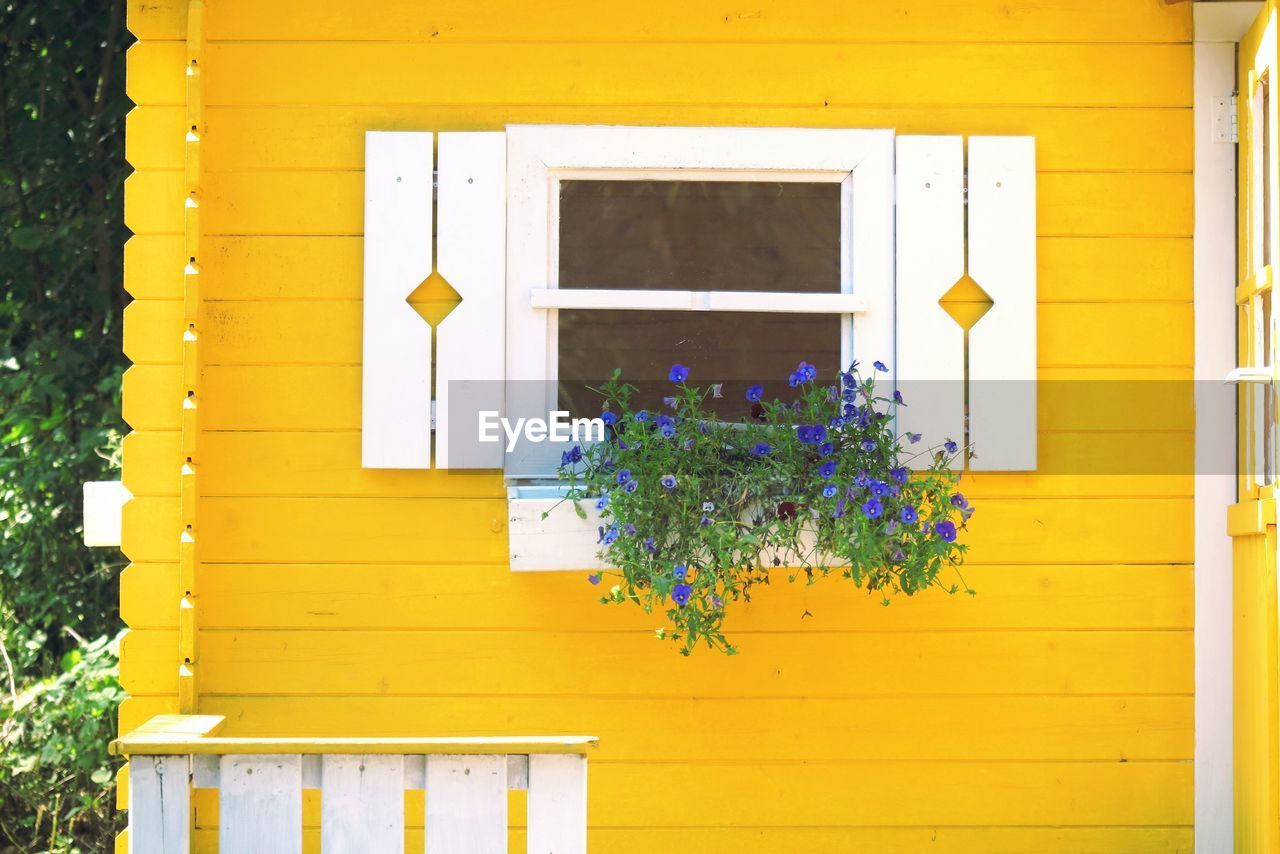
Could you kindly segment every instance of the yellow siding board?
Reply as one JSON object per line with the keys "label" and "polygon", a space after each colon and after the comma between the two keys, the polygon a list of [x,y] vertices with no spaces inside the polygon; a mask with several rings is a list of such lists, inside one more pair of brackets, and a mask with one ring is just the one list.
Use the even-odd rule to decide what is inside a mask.
{"label": "yellow siding board", "polygon": [[[204,430],[353,430],[359,428],[360,369],[346,366],[270,366],[214,366],[206,369],[201,380],[205,398],[201,408]],[[1191,371],[1187,368],[1128,368],[1044,369],[1040,370],[1040,431],[1191,431],[1194,423]],[[142,366],[131,368],[129,374],[139,372],[134,385],[140,388],[144,382],[160,384],[172,373],[174,393],[180,394],[175,367]],[[158,412],[143,423],[128,422],[137,429],[177,429],[177,409],[171,416]],[[138,402],[138,417],[143,418],[145,403]]]}
{"label": "yellow siding board", "polygon": [[125,700],[119,708],[119,731],[123,734],[137,728],[156,715],[178,713],[176,697],[152,696],[145,697],[131,697]]}
{"label": "yellow siding board", "polygon": [[[448,564],[492,563],[507,559],[506,502],[500,499],[387,498],[379,501],[357,498],[205,498],[201,506],[202,560],[216,562],[388,562]],[[1042,500],[992,499],[982,502],[981,519],[966,536],[971,561],[995,563],[1050,562],[1077,563],[1100,562],[1151,563],[1190,561],[1192,534],[1183,523],[1193,503],[1187,499],[1125,499],[1095,498]],[[171,559],[168,543],[138,534],[139,554],[129,554],[132,560]],[[150,502],[164,504],[166,499],[136,499],[125,511]]]}
{"label": "yellow siding board", "polygon": [[132,237],[126,242],[124,249],[124,288],[134,299],[181,299],[183,295],[183,278],[184,254],[183,237],[176,235],[140,235]]}
{"label": "yellow siding board", "polygon": [[[507,732],[554,735],[574,731],[607,729],[611,736],[591,758],[612,761],[851,761],[1182,760],[1193,755],[1192,698],[1184,696],[1088,697],[1084,696],[914,697],[840,699],[794,698],[773,699],[537,697],[504,696],[461,700],[442,697],[314,698],[304,708],[288,697],[218,696],[207,698],[205,713],[225,715],[240,736],[272,736],[284,731],[300,736],[330,734],[342,723],[345,733],[377,735],[426,731],[447,735],[483,735]],[[685,739],[666,738],[671,722],[678,722]],[[927,720],[942,722],[940,726],[921,726]]]}
{"label": "yellow siding board", "polygon": [[[433,103],[632,104],[841,105],[926,104],[1179,107],[1191,105],[1190,45],[1008,44],[937,45],[925,51],[900,45],[647,43],[641,44],[514,44],[212,43],[206,48],[207,104],[224,105]],[[158,50],[154,61],[171,62],[169,55]]]}
{"label": "yellow siding board", "polygon": [[[1061,851],[1076,854],[1192,854],[1193,834],[1191,827],[999,827],[989,828],[949,827],[855,828],[847,827],[783,828],[709,826],[696,828],[589,828],[588,848],[613,854],[652,854],[656,851],[688,851],[703,854],[846,854],[851,851],[897,854],[980,852],[987,854],[1041,854],[1046,851]],[[193,836],[196,854],[218,854],[216,831],[198,828]],[[320,854],[319,827],[303,828],[304,854]],[[406,851],[420,851],[424,844],[422,831],[413,827],[406,831]],[[511,832],[508,851],[512,854],[524,854],[526,841],[522,830]]]}
{"label": "yellow siding board", "polygon": [[[360,299],[362,278],[362,240],[358,237],[324,237],[253,236],[208,238],[206,243],[211,273],[205,284],[206,299],[215,301]],[[1191,301],[1191,240],[1176,238],[1121,238],[1041,238],[1038,242],[1038,287],[1041,301]],[[181,297],[181,277],[149,264],[148,258],[165,258],[167,237],[149,236],[131,239],[126,247],[126,264],[135,257],[134,270],[155,290],[146,295],[176,299]],[[181,257],[180,243],[174,251]]]}
{"label": "yellow siding board", "polygon": [[180,445],[180,434],[175,432],[142,432],[134,431],[125,436],[123,442],[123,483],[134,497],[170,497],[179,495],[180,466],[182,459]]}
{"label": "yellow siding board", "polygon": [[[1079,0],[1071,6],[1049,3],[1013,4],[1000,0],[926,0],[851,6],[834,0],[796,4],[773,0],[740,10],[669,0],[647,4],[642,8],[603,5],[584,10],[570,4],[541,6],[510,0],[488,3],[481,10],[465,0],[435,3],[426,8],[413,0],[381,0],[376,16],[357,4],[317,4],[303,0],[287,0],[266,5],[250,0],[220,0],[206,30],[211,40],[363,40],[443,42],[468,41],[706,41],[780,40],[870,42],[919,41],[1122,41],[1185,42],[1191,39],[1191,20],[1185,9],[1166,9],[1154,3],[1117,3],[1112,0]],[[129,27],[141,39],[183,38],[183,4],[175,0],[130,0]]]}
{"label": "yellow siding board", "polygon": [[126,178],[124,188],[124,208],[125,224],[135,235],[150,234],[179,234],[183,231],[184,217],[184,206],[187,196],[184,173],[177,170],[152,170],[134,172]]}
{"label": "yellow siding board", "polygon": [[121,618],[128,626],[135,629],[177,629],[177,610],[176,603],[183,597],[179,587],[179,565],[175,563],[131,563],[123,571],[120,578],[121,596]]}
{"label": "yellow siding board", "polygon": [[[204,307],[201,341],[204,365],[358,365],[361,361],[360,301],[279,302],[207,302]],[[1078,303],[1063,305],[1041,302],[1038,312],[1038,363],[1045,367],[1101,366],[1192,366],[1192,308],[1188,303]],[[125,309],[124,352],[134,364],[179,364],[182,359],[182,335],[187,327],[181,300],[137,300]],[[1151,332],[1152,339],[1127,334],[1135,325]],[[424,306],[439,309],[452,307],[452,301],[426,302]],[[797,345],[796,360],[805,357],[804,345]]]}
{"label": "yellow siding board", "polygon": [[[506,494],[501,480],[495,473],[371,470],[359,466],[361,438],[357,431],[329,432],[212,432],[202,435],[201,493],[208,496],[459,497],[501,497]],[[1038,474],[969,473],[961,484],[965,494],[978,501],[990,497],[1191,496],[1193,487],[1193,442],[1190,433],[1152,434],[1146,431],[1127,433],[1046,432],[1040,435]],[[172,491],[159,490],[160,482],[146,494],[177,494],[177,474],[162,480]],[[147,433],[148,442],[177,441],[177,434]]]}
{"label": "yellow siding board", "polygon": [[123,418],[129,426],[136,430],[150,430],[175,431],[180,429],[180,408],[183,395],[180,367],[173,365],[158,366],[134,366],[127,369],[123,377]]}
{"label": "yellow siding board", "polygon": [[[201,631],[201,694],[334,695],[557,695],[704,697],[819,697],[960,694],[1184,694],[1192,692],[1192,632],[1183,630],[843,632],[737,633],[738,656],[681,655],[653,637],[652,631],[550,632],[428,630],[262,631],[242,629],[231,631]],[[168,632],[133,632],[159,646],[172,641]],[[145,684],[143,693],[166,693],[165,683]]]}
{"label": "yellow siding board", "polygon": [[[554,632],[569,626],[581,631],[648,630],[655,618],[633,609],[600,606],[600,588],[589,586],[583,573],[511,573],[504,564],[478,566],[303,564],[203,564],[198,571],[202,628],[457,629],[473,628]],[[813,587],[784,584],[786,572],[778,569],[775,583],[753,592],[753,600],[732,610],[726,631],[789,631],[793,632],[992,629],[1191,629],[1191,567],[1174,565],[1113,565],[966,566],[962,575],[978,593],[974,596],[931,590],[911,598],[897,597],[890,606],[842,579],[830,578]],[[151,605],[146,586],[160,573],[141,572],[136,564],[123,580],[126,592]]]}
{"label": "yellow siding board", "polygon": [[[893,127],[901,133],[943,133],[1036,135],[1038,168],[1043,171],[1117,171],[1190,172],[1193,164],[1190,109],[1172,108],[919,107],[908,105],[856,107],[763,107],[744,114],[740,108],[717,106],[603,107],[474,104],[448,105],[323,106],[299,108],[225,106],[207,110],[209,133],[201,145],[205,173],[259,170],[363,170],[363,132],[370,128],[390,130],[500,130],[512,123],[537,123],[665,125],[740,125],[820,127]],[[183,166],[184,111],[178,107],[151,107],[131,112],[127,119],[126,152],[131,164],[139,169],[177,169]]]}
{"label": "yellow siding board", "polygon": [[132,696],[151,695],[177,696],[178,645],[177,631],[164,630],[128,630],[121,640],[120,682],[124,690]]}
{"label": "yellow siding board", "polygon": [[[234,234],[292,235],[352,235],[362,233],[362,172],[262,172],[223,173],[207,192],[202,210],[206,234],[222,236]],[[1038,233],[1048,236],[1136,236],[1175,237],[1191,235],[1192,210],[1191,175],[1146,173],[1048,173],[1038,176]],[[155,206],[182,199],[179,184],[167,180],[171,172],[137,173],[128,180],[134,183],[131,197],[127,186],[126,213],[130,197],[139,205],[145,194],[155,194]],[[180,204],[175,213],[142,218],[132,229],[162,232],[180,229]],[[1142,207],[1134,211],[1134,199],[1142,199]]]}
{"label": "yellow siding board", "polygon": [[144,498],[132,498],[125,505],[123,513],[123,536],[122,551],[130,560],[138,562],[149,562],[153,561],[174,562],[178,560],[179,533],[182,529],[180,501],[176,498]]}

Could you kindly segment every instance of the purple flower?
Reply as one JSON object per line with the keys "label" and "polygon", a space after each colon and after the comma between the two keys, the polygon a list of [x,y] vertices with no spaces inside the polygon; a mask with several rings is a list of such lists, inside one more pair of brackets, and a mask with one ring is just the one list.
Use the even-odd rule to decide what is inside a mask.
{"label": "purple flower", "polygon": [[601,510],[605,509],[609,503],[609,499],[607,495],[602,495],[599,499],[596,504],[596,509]]}
{"label": "purple flower", "polygon": [[691,585],[681,583],[674,586],[671,594],[671,598],[674,603],[679,606],[683,606],[689,601],[692,591]]}
{"label": "purple flower", "polygon": [[820,465],[818,470],[821,477],[828,479],[832,477],[835,473],[837,468],[836,462],[832,460],[827,460]]}
{"label": "purple flower", "polygon": [[887,366],[883,362],[879,361],[875,361],[873,364],[874,370],[881,372],[887,372],[888,370]]}
{"label": "purple flower", "polygon": [[951,440],[947,440],[944,444],[944,448],[947,454],[955,454],[958,449],[958,444]]}
{"label": "purple flower", "polygon": [[663,398],[664,404],[675,409],[678,405],[679,401],[677,397],[672,396],[668,396]]}
{"label": "purple flower", "polygon": [[861,449],[865,452],[869,453],[876,450],[876,443],[870,439],[864,439],[860,444]]}
{"label": "purple flower", "polygon": [[702,505],[702,509],[704,513],[709,513],[715,511],[715,506],[711,501],[707,501]]}
{"label": "purple flower", "polygon": [[650,417],[648,412],[642,409],[635,413],[634,418],[637,422],[644,422],[648,421]]}
{"label": "purple flower", "polygon": [[635,493],[638,489],[638,482],[632,478],[623,485],[624,492],[631,494]]}
{"label": "purple flower", "polygon": [[821,444],[818,450],[820,456],[825,458],[831,455],[834,451],[834,445],[830,442],[826,442]]}
{"label": "purple flower", "polygon": [[599,528],[600,536],[598,542],[602,543],[605,545],[610,545],[616,541],[619,535],[617,525],[610,525],[609,529]]}
{"label": "purple flower", "polygon": [[812,429],[811,440],[812,444],[820,444],[826,440],[828,431],[826,427],[822,425],[814,425]]}
{"label": "purple flower", "polygon": [[655,418],[655,423],[658,428],[666,426],[674,425],[674,419],[665,414],[660,414]]}
{"label": "purple flower", "polygon": [[837,487],[833,484],[828,484],[823,489],[822,493],[824,497],[829,498],[835,497],[838,491]]}
{"label": "purple flower", "polygon": [[899,483],[906,483],[909,476],[908,470],[904,467],[893,468],[891,472],[891,476],[893,480]]}
{"label": "purple flower", "polygon": [[601,575],[598,573],[595,573],[588,575],[587,580],[593,585],[598,585],[601,580]]}
{"label": "purple flower", "polygon": [[954,522],[947,520],[935,524],[935,530],[942,539],[947,542],[954,542],[957,536],[957,532]]}
{"label": "purple flower", "polygon": [[908,506],[903,508],[898,516],[903,524],[912,524],[916,522],[918,518],[918,513],[916,509]]}
{"label": "purple flower", "polygon": [[676,427],[672,424],[667,424],[660,427],[659,430],[660,434],[665,438],[670,439],[676,435]]}
{"label": "purple flower", "polygon": [[878,498],[888,495],[890,491],[888,484],[883,481],[877,480],[872,480],[869,485],[872,495]]}
{"label": "purple flower", "polygon": [[922,434],[918,433],[908,433],[907,436],[908,439],[911,444],[915,444],[922,440]]}
{"label": "purple flower", "polygon": [[617,483],[624,484],[631,480],[631,473],[629,469],[622,469],[617,473],[616,478]]}
{"label": "purple flower", "polygon": [[669,375],[669,380],[673,383],[680,384],[686,381],[690,372],[689,368],[677,363],[670,368]]}
{"label": "purple flower", "polygon": [[906,406],[905,402],[900,391],[896,389],[893,394],[893,399],[898,405]]}
{"label": "purple flower", "polygon": [[615,425],[617,420],[616,414],[611,411],[606,410],[601,413],[600,418],[607,426],[611,427]]}
{"label": "purple flower", "polygon": [[968,506],[967,498],[961,493],[955,493],[949,499],[951,504],[955,507],[962,509]]}
{"label": "purple flower", "polygon": [[761,400],[763,395],[763,387],[758,384],[750,386],[746,391],[745,396],[748,401],[753,402],[757,402]]}
{"label": "purple flower", "polygon": [[687,565],[676,565],[673,570],[673,576],[680,581],[684,581],[687,574]]}
{"label": "purple flower", "polygon": [[797,440],[804,444],[810,443],[813,429],[810,425],[800,425],[796,427]]}
{"label": "purple flower", "polygon": [[843,518],[846,514],[846,505],[845,498],[842,497],[837,501],[835,509],[833,512],[833,518]]}
{"label": "purple flower", "polygon": [[649,537],[644,540],[642,545],[646,552],[652,554],[656,554],[658,550],[655,541],[653,537]]}
{"label": "purple flower", "polygon": [[634,525],[630,523],[625,523],[623,530],[623,534],[627,536],[631,536],[635,534],[637,530]]}
{"label": "purple flower", "polygon": [[695,437],[688,437],[683,444],[684,450],[691,450],[694,446],[696,441]]}
{"label": "purple flower", "polygon": [[574,464],[582,460],[582,452],[579,445],[575,445],[569,450],[562,452],[561,461],[562,466]]}
{"label": "purple flower", "polygon": [[665,474],[660,480],[661,485],[668,490],[674,490],[677,484],[677,480],[673,474]]}
{"label": "purple flower", "polygon": [[796,372],[799,375],[806,381],[811,381],[816,379],[817,373],[816,367],[809,363],[803,361],[800,362]]}
{"label": "purple flower", "polygon": [[771,446],[766,442],[758,442],[752,449],[751,454],[757,458],[762,458],[768,456],[772,450]]}
{"label": "purple flower", "polygon": [[883,504],[876,498],[871,498],[861,506],[862,511],[867,518],[874,519],[879,518],[883,512]]}
{"label": "purple flower", "polygon": [[793,388],[801,385],[804,381],[803,376],[797,372],[794,372],[789,375],[788,382],[789,386]]}
{"label": "purple flower", "polygon": [[701,517],[701,518],[699,523],[700,527],[710,527],[713,523],[711,519],[705,515]]}

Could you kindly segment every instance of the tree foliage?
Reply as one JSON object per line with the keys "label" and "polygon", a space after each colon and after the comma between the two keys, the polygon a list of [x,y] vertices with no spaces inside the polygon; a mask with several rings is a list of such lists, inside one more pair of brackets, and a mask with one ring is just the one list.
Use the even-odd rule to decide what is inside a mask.
{"label": "tree foliage", "polygon": [[81,483],[110,476],[120,432],[121,322],[123,303],[121,250],[125,239],[122,205],[124,115],[130,107],[124,93],[125,8],[123,0],[17,0],[0,6],[0,190],[0,408],[0,635],[5,659],[0,662],[0,851],[107,850],[113,816],[103,782],[110,778],[102,745],[117,697],[113,646],[106,641],[118,633],[116,575],[122,563],[119,552],[86,550],[81,541]]}

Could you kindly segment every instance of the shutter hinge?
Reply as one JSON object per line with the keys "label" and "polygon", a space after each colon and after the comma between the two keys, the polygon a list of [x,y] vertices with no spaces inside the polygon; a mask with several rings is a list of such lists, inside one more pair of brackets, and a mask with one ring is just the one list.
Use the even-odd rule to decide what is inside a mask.
{"label": "shutter hinge", "polygon": [[1238,143],[1238,97],[1235,93],[1229,96],[1217,96],[1212,99],[1211,116],[1213,143]]}

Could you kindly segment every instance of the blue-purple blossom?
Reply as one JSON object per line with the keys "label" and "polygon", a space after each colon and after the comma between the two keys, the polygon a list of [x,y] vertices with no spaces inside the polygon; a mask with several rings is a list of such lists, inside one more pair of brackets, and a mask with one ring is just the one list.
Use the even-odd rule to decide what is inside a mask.
{"label": "blue-purple blossom", "polygon": [[752,449],[751,454],[757,458],[762,458],[767,456],[771,453],[772,449],[771,445],[766,442],[758,442]]}
{"label": "blue-purple blossom", "polygon": [[878,497],[883,497],[889,494],[890,488],[888,484],[883,481],[877,480],[872,480],[869,485],[870,490],[873,496]]}
{"label": "blue-purple blossom", "polygon": [[665,438],[670,439],[675,437],[676,431],[674,424],[665,424],[659,428],[660,434]]}
{"label": "blue-purple blossom", "polygon": [[679,606],[683,606],[688,602],[692,592],[692,588],[690,585],[681,583],[674,586],[671,594],[671,598],[674,603]]}
{"label": "blue-purple blossom", "polygon": [[900,391],[896,389],[893,393],[893,399],[898,405],[906,406],[905,402]]}
{"label": "blue-purple blossom", "polygon": [[843,518],[846,514],[846,505],[845,498],[842,497],[837,501],[836,506],[833,512],[833,518]]}
{"label": "blue-purple blossom", "polygon": [[788,376],[788,385],[793,388],[801,385],[804,381],[803,376],[797,372],[794,372]]}
{"label": "blue-purple blossom", "polygon": [[632,536],[636,534],[637,530],[634,525],[630,523],[626,523],[623,528],[623,534],[626,536]]}
{"label": "blue-purple blossom", "polygon": [[955,454],[958,449],[957,443],[951,440],[947,440],[944,444],[944,448],[947,454]]}
{"label": "blue-purple blossom", "polygon": [[674,490],[677,484],[676,477],[672,474],[665,474],[660,480],[661,485],[668,490]]}
{"label": "blue-purple blossom", "polygon": [[638,481],[631,479],[626,482],[622,487],[624,491],[629,494],[635,493],[638,489]]}
{"label": "blue-purple blossom", "polygon": [[709,527],[714,523],[707,515],[703,515],[698,523],[700,527]]}
{"label": "blue-purple blossom", "polygon": [[653,537],[647,537],[642,544],[645,551],[651,554],[656,554],[658,550],[655,541]]}
{"label": "blue-purple blossom", "polygon": [[876,450],[876,443],[870,439],[865,439],[859,444],[862,450],[869,453]]}
{"label": "blue-purple blossom", "polygon": [[663,398],[664,405],[674,408],[678,407],[679,399],[673,396],[668,396]]}
{"label": "blue-purple blossom", "polygon": [[908,506],[903,508],[900,512],[899,517],[902,523],[907,524],[914,524],[918,519],[918,513],[916,508]]}
{"label": "blue-purple blossom", "polygon": [[601,413],[600,417],[604,424],[611,427],[615,425],[617,420],[617,416],[614,412],[606,410]]}
{"label": "blue-purple blossom", "polygon": [[600,526],[599,531],[599,538],[598,542],[606,545],[610,545],[616,541],[619,535],[617,525],[615,524],[606,529]]}
{"label": "blue-purple blossom", "polygon": [[822,493],[824,497],[829,498],[835,497],[839,489],[833,484],[828,484],[823,489]]}
{"label": "blue-purple blossom", "polygon": [[888,372],[888,367],[882,362],[877,360],[873,364],[874,370],[881,372]]}
{"label": "blue-purple blossom", "polygon": [[631,480],[631,473],[629,469],[622,469],[616,473],[616,481],[620,484],[625,484]]}
{"label": "blue-purple blossom", "polygon": [[863,504],[861,508],[863,513],[867,518],[874,519],[879,518],[883,512],[883,505],[878,498],[872,498]]}
{"label": "blue-purple blossom", "polygon": [[684,581],[687,575],[687,565],[676,565],[673,570],[673,574],[674,578],[680,581]]}
{"label": "blue-purple blossom", "polygon": [[893,480],[899,483],[906,483],[909,476],[908,470],[904,467],[896,467],[890,473]]}
{"label": "blue-purple blossom", "polygon": [[817,378],[817,368],[810,363],[802,361],[800,362],[796,372],[799,375],[806,381],[811,381]]}
{"label": "blue-purple blossom", "polygon": [[649,420],[650,416],[648,412],[642,409],[636,412],[634,417],[637,422],[645,422]]}
{"label": "blue-purple blossom", "polygon": [[601,580],[601,575],[598,573],[588,574],[587,580],[593,585],[598,585]]}
{"label": "blue-purple blossom", "polygon": [[747,388],[745,395],[746,399],[751,402],[759,402],[763,396],[763,387],[757,383]]}
{"label": "blue-purple blossom", "polygon": [[825,442],[818,448],[819,455],[824,458],[830,456],[834,451],[834,445],[830,442]]}
{"label": "blue-purple blossom", "polygon": [[605,509],[609,503],[609,497],[606,495],[602,495],[598,500],[596,504],[596,509],[601,510]]}
{"label": "blue-purple blossom", "polygon": [[702,506],[703,513],[709,513],[715,511],[715,504],[709,501],[705,501]]}
{"label": "blue-purple blossom", "polygon": [[821,477],[828,479],[832,477],[835,473],[837,468],[837,463],[832,460],[827,460],[820,465],[818,470]]}
{"label": "blue-purple blossom", "polygon": [[955,493],[949,499],[951,504],[955,507],[963,509],[968,506],[967,498],[961,493]]}
{"label": "blue-purple blossom", "polygon": [[919,433],[908,433],[907,436],[908,439],[911,444],[915,444],[921,441],[923,435]]}
{"label": "blue-purple blossom", "polygon": [[570,449],[561,453],[561,465],[564,466],[574,464],[582,460],[582,451],[580,445],[575,445]]}
{"label": "blue-purple blossom", "polygon": [[942,539],[947,542],[954,542],[957,536],[957,532],[955,524],[949,520],[936,523],[935,530]]}
{"label": "blue-purple blossom", "polygon": [[670,368],[669,375],[669,380],[673,383],[680,384],[686,381],[690,372],[690,368],[677,363]]}

